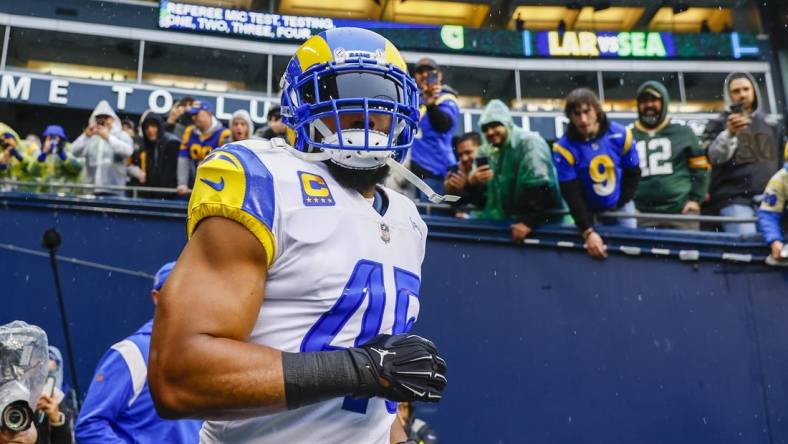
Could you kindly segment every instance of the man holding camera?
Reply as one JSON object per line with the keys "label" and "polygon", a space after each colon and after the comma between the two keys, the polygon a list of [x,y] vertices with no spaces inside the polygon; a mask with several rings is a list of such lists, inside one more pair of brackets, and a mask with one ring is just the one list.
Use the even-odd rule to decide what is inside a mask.
{"label": "man holding camera", "polygon": [[[444,192],[444,181],[448,168],[456,163],[452,147],[452,138],[455,132],[459,114],[459,108],[456,95],[448,86],[442,84],[443,74],[435,61],[429,58],[423,58],[417,62],[414,71],[414,78],[421,92],[421,97],[419,129],[411,149],[411,171],[425,181],[436,193],[440,194]],[[419,199],[427,200],[423,193],[419,192]]]}
{"label": "man holding camera", "polygon": [[[753,198],[761,194],[770,178],[779,168],[784,135],[783,127],[761,110],[762,102],[756,81],[750,73],[735,72],[728,75],[724,83],[724,96],[727,110],[707,124],[702,140],[712,167],[708,207],[710,213],[733,217],[755,217]],[[723,224],[724,231],[747,235],[756,233],[756,223],[733,224]]]}
{"label": "man holding camera", "polygon": [[173,133],[180,141],[187,127],[192,124],[191,117],[186,112],[191,106],[194,101],[194,98],[187,96],[174,103],[167,115],[164,129],[168,132]]}
{"label": "man holding camera", "polygon": [[[89,119],[88,125],[84,131],[72,144],[73,154],[78,157],[84,157],[85,174],[84,181],[99,186],[122,186],[126,184],[127,178],[127,160],[134,153],[133,140],[122,129],[121,122],[107,101],[102,100],[95,108]],[[93,191],[97,194],[123,194],[119,191],[97,188]]]}
{"label": "man holding camera", "polygon": [[11,179],[23,181],[28,181],[30,178],[27,172],[30,160],[24,147],[24,143],[10,126],[0,122],[0,179]]}

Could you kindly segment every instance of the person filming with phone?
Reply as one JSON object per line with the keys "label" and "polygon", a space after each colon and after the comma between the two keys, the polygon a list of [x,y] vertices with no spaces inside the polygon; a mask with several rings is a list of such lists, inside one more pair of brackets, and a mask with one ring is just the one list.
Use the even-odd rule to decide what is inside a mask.
{"label": "person filming with phone", "polygon": [[[486,183],[486,197],[484,209],[478,213],[478,217],[490,219],[514,219],[511,229],[512,241],[521,242],[527,237],[541,224],[556,219],[561,220],[560,216],[550,216],[545,213],[545,209],[560,209],[562,205],[556,171],[551,159],[551,152],[545,140],[535,132],[527,131],[515,125],[508,107],[501,101],[496,99],[489,103],[482,114],[479,123],[486,140],[480,149],[476,161],[479,180],[483,180],[487,175],[482,175],[487,167],[490,176]],[[480,158],[485,159],[488,165],[480,166]]]}
{"label": "person filming with phone", "polygon": [[[459,109],[456,94],[451,88],[443,84],[443,74],[436,62],[429,58],[423,58],[417,62],[414,71],[414,78],[420,90],[420,108],[419,129],[411,149],[411,171],[425,181],[436,193],[440,194],[444,192],[444,179],[449,168],[457,163],[452,147],[452,138],[458,123]],[[426,196],[419,192],[419,199],[427,201]]]}
{"label": "person filming with phone", "polygon": [[462,197],[456,205],[471,205],[478,208],[483,207],[486,199],[486,184],[493,177],[493,173],[489,166],[487,156],[476,156],[481,143],[481,138],[479,132],[471,132],[452,138],[458,163],[449,167],[444,183],[445,192]]}
{"label": "person filming with phone", "polygon": [[[726,106],[725,111],[707,124],[703,138],[703,144],[712,167],[709,191],[710,199],[706,206],[705,213],[733,217],[756,217],[754,198],[761,195],[772,175],[780,169],[784,139],[784,130],[781,124],[763,111],[763,104],[757,84],[751,73],[735,72],[728,75],[724,83],[723,94]],[[756,223],[723,223],[723,231],[745,235],[756,234]]]}

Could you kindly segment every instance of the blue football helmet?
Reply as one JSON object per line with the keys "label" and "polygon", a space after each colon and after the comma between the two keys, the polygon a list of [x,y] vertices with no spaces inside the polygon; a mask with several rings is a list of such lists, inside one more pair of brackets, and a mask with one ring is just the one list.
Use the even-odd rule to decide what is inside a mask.
{"label": "blue football helmet", "polygon": [[[400,53],[391,42],[374,32],[365,29],[349,27],[330,29],[312,37],[300,46],[288,64],[280,83],[282,90],[281,105],[283,121],[287,126],[289,143],[298,151],[305,153],[322,152],[323,157],[345,167],[355,169],[374,169],[387,163],[390,158],[400,162],[404,159],[417,131],[419,116],[419,89],[407,72],[407,67]],[[351,127],[342,128],[340,121]]]}

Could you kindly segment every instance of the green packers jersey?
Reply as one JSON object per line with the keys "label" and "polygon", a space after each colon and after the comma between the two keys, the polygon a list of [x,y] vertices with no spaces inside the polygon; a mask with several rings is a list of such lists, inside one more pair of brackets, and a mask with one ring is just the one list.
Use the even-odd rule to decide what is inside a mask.
{"label": "green packers jersey", "polygon": [[680,213],[688,200],[702,201],[708,186],[708,162],[696,136],[689,127],[667,121],[653,130],[648,130],[636,122],[633,131],[640,162],[641,178],[635,197],[636,206],[642,212],[665,213]]}

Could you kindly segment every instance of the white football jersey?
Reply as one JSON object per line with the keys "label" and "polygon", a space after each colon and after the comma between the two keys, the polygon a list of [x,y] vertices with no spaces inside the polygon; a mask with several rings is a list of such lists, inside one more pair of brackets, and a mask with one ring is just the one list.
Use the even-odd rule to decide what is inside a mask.
{"label": "white football jersey", "polygon": [[[389,189],[382,189],[389,200],[383,216],[357,191],[339,186],[322,163],[307,162],[294,156],[284,149],[272,147],[269,141],[244,141],[227,145],[211,153],[200,166],[189,206],[188,231],[190,237],[200,219],[212,216],[226,217],[245,225],[263,244],[269,256],[265,297],[249,341],[289,352],[334,350],[361,345],[380,333],[396,334],[408,331],[418,316],[420,275],[428,229],[411,200]],[[206,421],[201,432],[201,443],[295,444],[300,443],[388,443],[396,405],[381,398],[359,399],[349,397],[334,399],[277,414],[238,421]]]}

